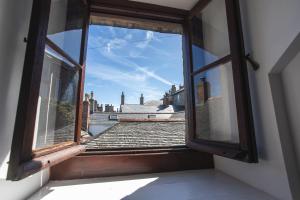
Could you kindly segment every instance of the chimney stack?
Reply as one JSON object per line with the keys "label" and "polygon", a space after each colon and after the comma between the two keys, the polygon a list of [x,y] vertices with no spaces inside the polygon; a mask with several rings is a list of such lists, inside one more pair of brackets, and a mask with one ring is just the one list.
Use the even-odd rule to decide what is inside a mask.
{"label": "chimney stack", "polygon": [[174,85],[172,85],[171,91],[171,95],[172,94],[176,92],[176,86]]}
{"label": "chimney stack", "polygon": [[140,101],[140,105],[144,105],[144,99],[143,94],[141,94]]}
{"label": "chimney stack", "polygon": [[125,97],[124,92],[122,92],[121,97],[121,105],[124,105],[125,103]]}
{"label": "chimney stack", "polygon": [[93,91],[91,91],[91,99],[93,99],[93,95],[94,95]]}
{"label": "chimney stack", "polygon": [[93,114],[95,110],[95,106],[94,101],[95,101],[93,97],[94,94],[92,90],[91,92],[91,96],[89,100],[90,104],[90,114]]}

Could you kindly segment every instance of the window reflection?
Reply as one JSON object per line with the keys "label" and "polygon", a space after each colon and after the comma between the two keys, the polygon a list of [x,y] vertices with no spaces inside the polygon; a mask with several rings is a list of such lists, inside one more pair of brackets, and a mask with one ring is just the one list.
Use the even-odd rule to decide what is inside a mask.
{"label": "window reflection", "polygon": [[218,1],[213,1],[200,13],[196,16],[192,18],[192,50],[194,71],[200,69],[201,67],[211,63],[229,54],[230,54],[228,34],[227,21],[226,15],[225,0],[220,0]]}
{"label": "window reflection", "polygon": [[78,82],[79,75],[77,69],[73,66],[70,65],[54,53],[54,50],[46,47],[43,66],[39,96],[37,112],[36,118],[35,135],[33,146],[33,149],[37,149],[47,147],[56,144],[69,141],[74,141],[75,122],[76,106],[76,101]]}
{"label": "window reflection", "polygon": [[196,124],[196,138],[210,140],[227,142],[238,143],[239,141],[236,112],[234,90],[233,86],[232,71],[231,63],[228,63],[199,74],[194,77],[195,110]]}
{"label": "window reflection", "polygon": [[47,37],[58,46],[71,56],[75,61],[79,62],[82,31],[84,11],[84,6],[81,0],[52,0],[51,3]]}

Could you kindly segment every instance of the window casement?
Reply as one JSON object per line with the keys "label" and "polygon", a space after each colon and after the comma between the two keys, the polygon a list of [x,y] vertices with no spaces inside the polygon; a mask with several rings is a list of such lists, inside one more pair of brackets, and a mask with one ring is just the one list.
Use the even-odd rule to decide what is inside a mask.
{"label": "window casement", "polygon": [[85,61],[85,54],[88,25],[88,6],[84,1],[78,0],[34,0],[33,4],[27,43],[24,67],[21,86],[14,132],[11,155],[9,164],[8,179],[17,180],[76,155],[85,150],[80,144],[81,122],[81,107],[83,88]]}
{"label": "window casement", "polygon": [[112,1],[104,0],[34,0],[33,4],[24,65],[11,153],[9,164],[8,179],[13,180],[19,180],[42,169],[59,163],[85,151],[85,147],[80,144],[84,76],[85,72],[85,63],[88,29],[91,15],[117,16],[177,23],[183,26],[184,77],[186,101],[186,136],[187,146],[193,149],[248,162],[257,162],[257,156],[252,118],[251,105],[241,27],[238,1],[232,0],[201,0],[189,11],[174,9],[131,1],[117,0]]}
{"label": "window casement", "polygon": [[191,10],[185,24],[185,50],[186,60],[185,85],[190,85],[187,88],[188,111],[187,116],[188,129],[186,138],[187,144],[191,148],[208,152],[222,156],[247,162],[257,162],[257,156],[253,124],[249,89],[241,25],[238,1],[232,0],[204,0],[198,2],[195,7]]}

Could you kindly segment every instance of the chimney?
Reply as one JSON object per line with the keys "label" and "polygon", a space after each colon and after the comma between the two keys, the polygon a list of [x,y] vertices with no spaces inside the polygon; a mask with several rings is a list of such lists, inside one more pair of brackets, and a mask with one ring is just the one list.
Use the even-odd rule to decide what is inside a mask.
{"label": "chimney", "polygon": [[85,93],[85,97],[84,101],[89,101],[89,94],[87,93]]}
{"label": "chimney", "polygon": [[169,104],[169,93],[166,92],[164,96],[163,97],[163,104],[164,106],[168,106]]}
{"label": "chimney", "polygon": [[172,85],[171,91],[171,95],[172,94],[176,92],[176,86],[174,85]]}
{"label": "chimney", "polygon": [[124,92],[122,92],[121,97],[121,105],[124,105],[125,103],[125,97]]}
{"label": "chimney", "polygon": [[140,101],[140,105],[144,105],[144,99],[143,94],[141,94]]}
{"label": "chimney", "polygon": [[209,92],[210,86],[209,82],[207,82],[205,77],[202,77],[197,89],[198,91],[197,90],[198,94],[198,96],[199,100],[198,98],[199,103],[204,104],[208,99],[210,95]]}
{"label": "chimney", "polygon": [[82,112],[82,129],[86,131],[88,131],[90,122],[90,104],[88,96],[90,95],[86,94],[85,95],[85,100],[83,101]]}
{"label": "chimney", "polygon": [[95,101],[93,97],[94,94],[92,90],[91,93],[91,95],[89,100],[90,104],[90,114],[93,114],[95,110],[95,106],[94,101]]}
{"label": "chimney", "polygon": [[93,91],[91,91],[91,99],[93,99],[93,95],[94,95]]}

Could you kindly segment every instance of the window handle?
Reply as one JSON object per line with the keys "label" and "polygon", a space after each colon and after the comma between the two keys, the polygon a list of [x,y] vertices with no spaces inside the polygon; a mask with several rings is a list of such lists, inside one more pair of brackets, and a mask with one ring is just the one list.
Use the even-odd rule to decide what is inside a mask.
{"label": "window handle", "polygon": [[254,60],[250,55],[250,53],[249,53],[245,55],[246,60],[250,63],[254,71],[258,70],[260,67],[259,63]]}

